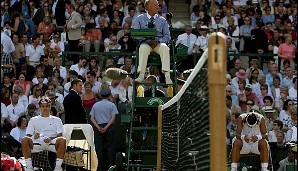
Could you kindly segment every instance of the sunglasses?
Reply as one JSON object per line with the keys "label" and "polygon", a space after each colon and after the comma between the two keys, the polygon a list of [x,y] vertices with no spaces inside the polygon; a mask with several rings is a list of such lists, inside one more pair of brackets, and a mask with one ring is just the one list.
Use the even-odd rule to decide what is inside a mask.
{"label": "sunglasses", "polygon": [[251,89],[244,89],[247,91],[251,91]]}
{"label": "sunglasses", "polygon": [[226,92],[233,92],[230,90],[226,90]]}
{"label": "sunglasses", "polygon": [[43,7],[47,7],[49,6],[45,6]]}
{"label": "sunglasses", "polygon": [[251,103],[245,103],[248,105],[253,106],[255,104]]}
{"label": "sunglasses", "polygon": [[261,90],[268,90],[265,88],[261,88]]}
{"label": "sunglasses", "polygon": [[278,126],[278,124],[274,123],[273,126]]}

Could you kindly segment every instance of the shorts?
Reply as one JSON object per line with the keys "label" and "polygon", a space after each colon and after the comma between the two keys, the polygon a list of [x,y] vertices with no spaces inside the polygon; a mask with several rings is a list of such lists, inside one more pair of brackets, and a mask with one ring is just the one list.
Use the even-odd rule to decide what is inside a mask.
{"label": "shorts", "polygon": [[43,142],[44,138],[34,139],[33,136],[31,138],[33,142],[33,149],[30,151],[33,153],[37,153],[43,151],[51,151],[55,153],[57,152],[56,149],[55,145],[56,143],[57,138],[56,138],[52,140],[48,143]]}
{"label": "shorts", "polygon": [[[242,148],[240,152],[240,154],[247,154],[251,153],[258,154],[259,156],[260,152],[258,148],[258,146],[259,140],[255,141],[257,142],[251,143],[247,143],[247,142],[243,140],[243,142],[242,140],[243,144]],[[236,137],[234,137],[232,141],[232,144],[234,144],[234,142],[236,139]]]}

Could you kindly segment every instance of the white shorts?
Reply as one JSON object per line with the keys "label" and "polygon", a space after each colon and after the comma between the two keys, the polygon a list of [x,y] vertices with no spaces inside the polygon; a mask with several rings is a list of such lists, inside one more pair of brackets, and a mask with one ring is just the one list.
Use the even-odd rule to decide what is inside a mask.
{"label": "white shorts", "polygon": [[[251,153],[258,154],[259,156],[260,152],[259,150],[258,147],[259,140],[255,141],[257,142],[251,143],[247,143],[246,141],[242,140],[243,144],[242,148],[240,152],[240,154],[247,154]],[[232,144],[234,144],[234,142],[236,139],[236,137],[234,137],[232,141]]]}
{"label": "white shorts", "polygon": [[55,148],[56,141],[58,137],[52,140],[48,143],[43,142],[44,138],[34,139],[33,136],[31,138],[33,142],[33,149],[30,151],[33,153],[35,153],[43,151],[51,151],[56,153],[56,146]]}

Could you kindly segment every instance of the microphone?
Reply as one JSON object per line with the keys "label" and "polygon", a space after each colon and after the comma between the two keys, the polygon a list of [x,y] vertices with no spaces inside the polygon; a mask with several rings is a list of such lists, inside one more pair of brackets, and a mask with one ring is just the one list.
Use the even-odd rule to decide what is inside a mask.
{"label": "microphone", "polygon": [[107,77],[111,78],[109,79],[117,80],[121,80],[126,78],[128,74],[129,75],[132,75],[130,74],[126,71],[119,68],[108,68],[105,73],[106,73]]}
{"label": "microphone", "polygon": [[171,20],[173,16],[174,15],[170,12],[169,11],[166,15],[166,20]]}

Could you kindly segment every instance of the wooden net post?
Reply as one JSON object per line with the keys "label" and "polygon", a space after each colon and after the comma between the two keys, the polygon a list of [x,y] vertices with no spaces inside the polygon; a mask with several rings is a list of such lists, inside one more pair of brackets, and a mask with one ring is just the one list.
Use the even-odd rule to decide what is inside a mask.
{"label": "wooden net post", "polygon": [[225,37],[222,33],[219,32],[215,33],[211,33],[208,44],[208,67],[209,99],[210,123],[210,159],[210,171],[221,171],[226,170],[226,158],[227,154],[226,141],[226,134],[227,130],[226,125],[226,94],[225,90],[226,82],[227,58],[227,50],[225,44]]}

